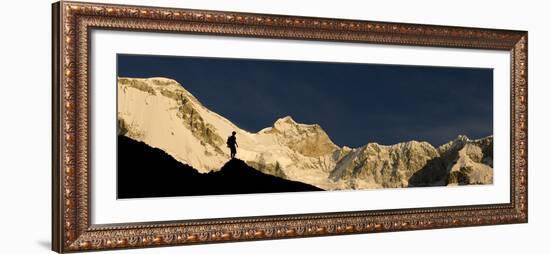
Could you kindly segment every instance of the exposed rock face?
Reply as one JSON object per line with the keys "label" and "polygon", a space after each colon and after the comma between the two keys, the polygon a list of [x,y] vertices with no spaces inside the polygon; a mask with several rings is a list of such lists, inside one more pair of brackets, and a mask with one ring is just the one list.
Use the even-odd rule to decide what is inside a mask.
{"label": "exposed rock face", "polygon": [[437,150],[428,143],[424,142],[411,141],[390,146],[385,146],[374,143],[372,143],[348,153],[345,157],[338,161],[335,168],[331,173],[331,179],[335,181],[347,181],[356,188],[404,187],[408,186],[408,180],[413,174],[424,166],[431,159],[438,156]]}
{"label": "exposed rock face", "polygon": [[446,183],[454,185],[456,184],[460,185],[471,184],[488,184],[492,183],[493,176],[492,161],[493,161],[492,154],[492,136],[487,138],[473,141],[467,140],[456,145],[457,152],[452,154],[454,158],[454,163],[447,164],[447,169],[450,173]]}
{"label": "exposed rock face", "polygon": [[357,148],[339,147],[333,143],[328,135],[319,125],[298,123],[289,116],[276,120],[273,125],[253,134],[241,129],[225,118],[206,108],[190,93],[174,80],[162,78],[136,79],[130,78],[118,78],[118,116],[119,134],[129,137],[165,151],[177,160],[203,172],[219,170],[229,158],[229,151],[224,141],[232,131],[237,132],[238,157],[261,172],[287,179],[307,183],[326,190],[400,187],[469,184],[492,184],[493,136],[471,141],[464,135],[436,149],[427,142],[411,141],[387,146],[373,143]]}
{"label": "exposed rock face", "polygon": [[316,124],[312,125],[305,125],[296,123],[289,115],[285,117],[277,120],[274,124],[272,128],[263,131],[263,133],[270,134],[274,134],[280,143],[305,156],[312,157],[322,156],[333,152],[338,148],[330,139],[328,136],[320,126]]}
{"label": "exposed rock face", "polygon": [[438,155],[430,160],[426,165],[415,173],[409,180],[409,186],[425,186],[448,185],[481,184],[492,184],[493,180],[493,171],[492,167],[493,157],[493,137],[489,136],[485,138],[474,140],[470,140],[465,136],[460,136],[454,140],[437,148]]}

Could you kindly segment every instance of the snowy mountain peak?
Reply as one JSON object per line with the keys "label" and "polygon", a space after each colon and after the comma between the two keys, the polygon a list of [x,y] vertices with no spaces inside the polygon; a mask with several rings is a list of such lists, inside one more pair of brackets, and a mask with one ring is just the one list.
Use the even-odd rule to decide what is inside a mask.
{"label": "snowy mountain peak", "polygon": [[285,116],[285,117],[277,119],[274,123],[273,125],[273,129],[275,129],[281,132],[294,131],[301,131],[305,130],[324,133],[324,130],[317,124],[309,124],[299,123],[294,120],[291,116]]}
{"label": "snowy mountain peak", "polygon": [[286,131],[294,129],[305,129],[309,128],[313,129],[322,130],[318,124],[309,124],[299,123],[294,120],[291,116],[286,116],[282,118],[277,119],[274,123],[272,127],[280,131]]}
{"label": "snowy mountain peak", "polygon": [[118,80],[119,86],[125,87],[129,87],[137,89],[148,93],[151,95],[156,95],[159,93],[165,97],[168,97],[174,100],[181,100],[190,101],[197,105],[202,106],[202,105],[198,99],[175,80],[167,78],[162,77],[142,78],[131,78],[119,77]]}
{"label": "snowy mountain peak", "polygon": [[265,133],[274,134],[282,145],[283,144],[305,156],[312,157],[316,157],[332,153],[334,150],[339,149],[331,140],[326,132],[317,124],[307,124],[297,123],[290,115],[277,120],[271,129],[266,129],[262,131]]}
{"label": "snowy mountain peak", "polygon": [[276,125],[279,124],[288,124],[295,125],[298,123],[290,116],[284,116],[286,117],[279,118],[275,123]]}
{"label": "snowy mountain peak", "polygon": [[[118,134],[143,142],[152,147],[161,149],[179,161],[203,172],[220,169],[230,158],[225,140],[235,130],[238,146],[237,157],[262,172],[284,178],[311,184],[324,189],[375,188],[408,186],[410,177],[427,165],[428,161],[441,156],[442,160],[452,162],[459,155],[463,157],[462,164],[477,169],[492,164],[492,137],[471,141],[464,135],[436,149],[426,142],[411,141],[387,146],[374,143],[357,148],[340,147],[333,143],[329,136],[320,125],[298,123],[289,115],[275,121],[272,126],[255,133],[248,132],[240,128],[224,117],[208,109],[194,96],[175,80],[164,78],[118,78]],[[436,169],[446,173],[450,172],[443,169]]]}
{"label": "snowy mountain peak", "polygon": [[465,135],[458,135],[456,139],[455,138],[455,143],[456,141],[465,142],[470,141],[470,139]]}
{"label": "snowy mountain peak", "polygon": [[292,129],[296,129],[299,124],[291,117],[290,116],[286,116],[284,117],[279,119],[274,122],[273,127],[274,128],[280,131],[284,132]]}

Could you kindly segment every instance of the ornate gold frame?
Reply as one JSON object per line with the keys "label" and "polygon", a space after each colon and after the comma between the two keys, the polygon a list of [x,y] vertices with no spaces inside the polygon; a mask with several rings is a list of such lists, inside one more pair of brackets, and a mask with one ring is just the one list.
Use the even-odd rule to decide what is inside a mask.
{"label": "ornate gold frame", "polygon": [[[59,252],[162,246],[249,240],[270,239],[441,228],[527,222],[527,31],[515,31],[426,25],[301,17],[195,10],[65,2],[53,3],[52,43],[52,90],[52,138],[53,153],[52,164],[52,249]],[[504,50],[511,51],[511,196],[511,203],[452,207],[441,207],[313,214],[194,220],[106,225],[93,225],[90,221],[89,111],[88,96],[90,33],[91,29],[101,29],[185,33],[306,40],[324,40],[366,43]]]}

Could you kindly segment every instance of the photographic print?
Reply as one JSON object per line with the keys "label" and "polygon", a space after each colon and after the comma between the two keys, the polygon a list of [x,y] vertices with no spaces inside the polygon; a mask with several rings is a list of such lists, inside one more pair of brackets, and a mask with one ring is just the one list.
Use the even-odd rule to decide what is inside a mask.
{"label": "photographic print", "polygon": [[493,70],[488,68],[473,68],[275,60],[117,54],[117,195],[119,199],[132,198],[348,190],[421,187],[486,185],[493,183]]}

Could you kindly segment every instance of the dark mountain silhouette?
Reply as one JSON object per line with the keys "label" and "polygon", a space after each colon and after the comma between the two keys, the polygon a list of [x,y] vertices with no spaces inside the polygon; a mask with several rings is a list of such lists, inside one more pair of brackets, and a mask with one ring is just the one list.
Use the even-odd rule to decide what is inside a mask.
{"label": "dark mountain silhouette", "polygon": [[227,162],[219,171],[202,174],[190,166],[180,163],[160,149],[150,147],[144,143],[122,136],[118,136],[117,198],[132,198],[155,197],[211,195],[287,192],[318,191],[323,190],[314,186],[299,182],[287,180],[274,176],[265,174],[249,166],[241,160],[233,159]]}

